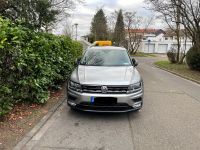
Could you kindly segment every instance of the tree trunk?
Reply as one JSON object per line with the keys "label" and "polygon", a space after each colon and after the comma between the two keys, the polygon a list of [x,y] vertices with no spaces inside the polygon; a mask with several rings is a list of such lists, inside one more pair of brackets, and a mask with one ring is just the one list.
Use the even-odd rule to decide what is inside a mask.
{"label": "tree trunk", "polygon": [[179,6],[180,4],[180,0],[178,0],[177,13],[177,19],[176,23],[177,29],[176,33],[177,35],[177,45],[178,45],[177,49],[178,47],[177,52],[177,58],[176,58],[178,63],[179,63],[180,55],[181,42],[180,39],[180,20],[181,22],[180,10]]}
{"label": "tree trunk", "polygon": [[196,34],[196,38],[194,40],[194,45],[199,53],[200,53],[200,33],[197,32]]}
{"label": "tree trunk", "polygon": [[177,64],[183,64],[184,60],[186,56],[185,52],[181,57],[179,63]]}

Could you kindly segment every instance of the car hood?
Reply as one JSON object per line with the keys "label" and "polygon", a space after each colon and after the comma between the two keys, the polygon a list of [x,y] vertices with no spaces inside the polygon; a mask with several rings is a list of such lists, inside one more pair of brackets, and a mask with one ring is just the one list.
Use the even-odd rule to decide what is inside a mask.
{"label": "car hood", "polygon": [[136,69],[132,66],[115,67],[111,67],[93,66],[87,66],[79,65],[75,72],[80,84],[89,85],[129,85],[133,82],[135,77],[138,78],[139,74]]}

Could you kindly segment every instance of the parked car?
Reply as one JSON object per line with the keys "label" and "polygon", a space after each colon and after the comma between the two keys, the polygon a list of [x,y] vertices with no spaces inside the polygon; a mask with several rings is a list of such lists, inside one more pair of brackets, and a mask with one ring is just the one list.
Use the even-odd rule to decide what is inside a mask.
{"label": "parked car", "polygon": [[67,93],[68,93],[68,97],[67,101],[69,106],[74,109],[85,111],[94,112],[123,112],[136,111],[141,109],[143,104],[143,81],[139,73],[136,68],[138,64],[136,60],[130,58],[125,48],[109,46],[103,47],[91,47],[87,49],[82,59],[77,61],[78,66],[72,73],[68,84],[68,88]]}

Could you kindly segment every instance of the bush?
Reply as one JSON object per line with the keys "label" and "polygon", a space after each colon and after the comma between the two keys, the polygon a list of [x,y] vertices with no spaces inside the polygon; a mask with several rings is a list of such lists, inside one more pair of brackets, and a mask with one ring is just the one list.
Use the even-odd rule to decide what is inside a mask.
{"label": "bush", "polygon": [[168,60],[172,63],[177,63],[177,59],[176,56],[177,58],[177,53],[175,49],[173,48],[172,48],[167,52]]}
{"label": "bush", "polygon": [[194,45],[187,53],[186,57],[186,61],[190,69],[196,70],[200,71],[200,51],[199,53],[195,47]]}
{"label": "bush", "polygon": [[69,77],[70,73],[74,67],[74,60],[82,54],[82,48],[80,44],[74,41],[67,37],[63,36],[57,36],[52,34],[46,33],[38,33],[23,27],[19,25],[14,24],[8,20],[0,18],[0,85],[0,117],[12,109],[13,104],[22,101],[38,103],[44,103],[48,100],[49,94],[48,89],[52,87],[57,87],[64,81]]}

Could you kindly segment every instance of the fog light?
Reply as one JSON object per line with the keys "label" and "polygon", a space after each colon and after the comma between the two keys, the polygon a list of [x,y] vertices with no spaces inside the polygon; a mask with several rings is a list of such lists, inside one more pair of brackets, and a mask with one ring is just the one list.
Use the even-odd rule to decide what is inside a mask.
{"label": "fog light", "polygon": [[142,103],[141,102],[138,102],[134,103],[133,107],[136,108],[137,108],[141,107]]}
{"label": "fog light", "polygon": [[76,106],[76,103],[71,101],[68,101],[68,104],[71,106]]}

